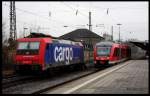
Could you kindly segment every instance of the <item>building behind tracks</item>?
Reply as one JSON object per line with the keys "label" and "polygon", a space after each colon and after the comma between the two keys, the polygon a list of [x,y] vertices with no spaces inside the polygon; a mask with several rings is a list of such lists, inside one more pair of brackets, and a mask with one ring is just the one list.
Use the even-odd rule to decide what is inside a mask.
{"label": "building behind tracks", "polygon": [[73,31],[63,35],[58,38],[62,39],[66,39],[76,41],[82,42],[85,48],[93,48],[93,47],[96,43],[102,41],[100,40],[104,40],[104,38],[91,31],[87,29],[77,29]]}

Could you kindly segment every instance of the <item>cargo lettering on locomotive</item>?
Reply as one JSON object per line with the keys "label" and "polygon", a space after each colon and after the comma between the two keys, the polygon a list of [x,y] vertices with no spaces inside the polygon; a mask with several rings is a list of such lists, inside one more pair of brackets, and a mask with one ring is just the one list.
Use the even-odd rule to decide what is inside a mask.
{"label": "cargo lettering on locomotive", "polygon": [[65,61],[66,64],[69,64],[69,61],[72,61],[73,55],[73,49],[68,47],[60,47],[56,46],[54,50],[54,57],[56,62],[60,62]]}

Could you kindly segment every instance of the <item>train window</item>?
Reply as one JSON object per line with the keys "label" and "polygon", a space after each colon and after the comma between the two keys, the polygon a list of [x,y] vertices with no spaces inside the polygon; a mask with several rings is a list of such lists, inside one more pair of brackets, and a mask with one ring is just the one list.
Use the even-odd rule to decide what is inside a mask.
{"label": "train window", "polygon": [[30,49],[39,49],[39,42],[30,42]]}
{"label": "train window", "polygon": [[121,55],[120,54],[120,50],[121,49],[117,48],[117,56]]}
{"label": "train window", "polygon": [[18,48],[16,48],[21,50],[24,49],[28,49],[28,42],[19,42],[18,44]]}
{"label": "train window", "polygon": [[17,54],[24,55],[34,55],[38,54],[38,51],[40,42],[20,42],[18,43]]}
{"label": "train window", "polygon": [[117,47],[116,49],[115,47],[113,56],[117,56]]}
{"label": "train window", "polygon": [[16,49],[21,50],[35,49],[39,49],[39,42],[19,42],[18,44],[18,48]]}
{"label": "train window", "polygon": [[100,56],[108,56],[110,52],[110,47],[97,47],[97,55]]}
{"label": "train window", "polygon": [[119,56],[120,52],[119,48],[115,48],[113,56]]}

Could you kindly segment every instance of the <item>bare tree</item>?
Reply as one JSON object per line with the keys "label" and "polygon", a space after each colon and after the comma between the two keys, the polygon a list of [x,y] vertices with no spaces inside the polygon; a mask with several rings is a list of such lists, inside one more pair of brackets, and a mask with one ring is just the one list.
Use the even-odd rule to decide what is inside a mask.
{"label": "bare tree", "polygon": [[9,33],[7,29],[8,27],[7,28],[7,24],[4,20],[2,23],[2,46],[8,46],[8,35]]}
{"label": "bare tree", "polygon": [[9,47],[8,36],[9,38],[9,33],[7,29],[7,25],[6,27],[7,23],[3,21],[2,24],[2,67],[3,65],[2,70],[4,70],[12,68],[13,64],[12,65],[13,61],[13,56],[14,52],[13,51],[15,50],[9,50],[13,47]]}
{"label": "bare tree", "polygon": [[6,26],[5,28],[6,24],[5,22],[2,22],[2,57],[3,63],[1,64],[6,64],[7,62],[7,58],[8,54],[7,45],[8,42],[6,41],[8,41],[6,35]]}

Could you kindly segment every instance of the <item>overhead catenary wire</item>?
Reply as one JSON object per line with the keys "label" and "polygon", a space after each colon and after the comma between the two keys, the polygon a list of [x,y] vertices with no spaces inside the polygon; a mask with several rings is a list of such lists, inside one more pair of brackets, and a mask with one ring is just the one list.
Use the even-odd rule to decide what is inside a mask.
{"label": "overhead catenary wire", "polygon": [[[60,2],[74,11],[76,11],[76,9],[70,6],[71,6],[63,2]],[[89,19],[89,16],[88,16],[83,13],[80,10],[78,10],[78,13],[80,13],[82,16],[85,16],[86,18]],[[97,21],[98,21],[97,19],[93,18],[92,19],[94,19],[91,21],[98,23]],[[91,8],[89,7],[89,13],[91,11]],[[91,4],[90,4],[91,5]],[[94,20],[94,21],[93,21]]]}
{"label": "overhead catenary wire", "polygon": [[[20,20],[17,20],[17,26],[19,22],[20,24],[24,25],[25,24],[33,25],[31,23],[28,23]],[[9,24],[9,22],[5,24],[7,24],[7,28],[11,27],[8,24]],[[57,30],[55,30],[54,28],[52,29],[50,28],[50,30],[55,30],[57,32]],[[40,25],[36,25],[36,26],[40,26]],[[4,25],[6,27],[6,25]],[[31,29],[31,26],[30,29]],[[23,24],[23,23],[25,23]],[[41,27],[41,28],[43,28]],[[8,21],[8,20],[7,20]],[[33,28],[32,29],[33,29]],[[36,28],[35,28],[36,29]]]}
{"label": "overhead catenary wire", "polygon": [[[77,11],[77,9],[75,9],[69,5],[63,2],[60,2],[63,4],[68,7],[74,11]],[[88,16],[84,14],[80,11],[78,9],[78,13],[82,14],[81,15],[86,17],[87,19],[88,17]]]}
{"label": "overhead catenary wire", "polygon": [[[50,21],[50,19],[47,17],[40,16],[40,15],[36,13],[30,12],[26,10],[21,9],[16,7],[17,10],[30,14],[43,18],[48,20],[49,23]],[[63,23],[59,21],[57,24],[61,24],[62,25],[61,23]],[[56,26],[52,29],[54,30],[55,27],[59,27],[54,25],[53,25],[51,26]],[[6,4],[5,4],[4,5],[8,7],[10,6]],[[53,21],[58,22],[58,21],[54,20],[51,21]],[[25,23],[30,24],[30,23],[25,22]],[[20,22],[18,19],[17,22],[19,21]],[[23,22],[25,21],[20,21]],[[70,27],[72,27],[71,25]],[[74,27],[73,26],[73,28],[74,28]],[[57,31],[56,30],[56,32],[57,32]]]}
{"label": "overhead catenary wire", "polygon": [[[76,9],[67,4],[63,2],[60,3],[62,3],[66,6],[70,8],[71,10],[76,11]],[[90,17],[84,14],[79,10],[78,9],[78,13],[79,13],[83,16],[85,16],[88,20],[89,18]],[[89,7],[89,13],[91,11]],[[94,22],[96,21],[98,20],[94,20]],[[93,19],[93,18],[92,17],[92,19]],[[95,18],[94,17],[94,19],[95,19]]]}
{"label": "overhead catenary wire", "polygon": [[[110,19],[114,20],[112,22],[120,23],[119,22],[117,22],[117,18],[116,18],[112,16],[113,14],[112,14],[110,12],[109,17],[112,17]],[[76,10],[76,8],[74,8],[72,6],[69,8],[73,10]],[[78,13],[83,15],[81,10],[78,10]],[[111,10],[115,10],[115,8],[109,8],[109,11],[111,11]],[[127,8],[127,9],[140,9],[140,8]],[[125,9],[125,7],[124,8],[122,7],[122,8],[119,7],[119,8],[116,8],[116,9]],[[47,17],[44,17],[46,20],[50,20]],[[101,7],[101,9],[107,9],[107,8],[103,8]],[[95,8],[95,6],[92,6],[92,8]],[[39,16],[37,15],[37,13],[33,15]],[[43,16],[39,18],[43,18]],[[58,23],[58,24],[61,24],[61,23]],[[70,27],[73,27],[73,26],[70,26]],[[88,18],[88,16],[86,16]],[[85,17],[85,14],[84,14]],[[94,18],[91,18],[94,19]],[[95,18],[98,19],[98,18]],[[69,5],[70,6],[70,5]],[[99,7],[99,6],[98,6]],[[71,7],[72,7],[72,8]],[[141,8],[142,9],[142,8]],[[17,10],[18,10],[18,9]],[[20,10],[19,11],[20,11]],[[23,12],[23,11],[22,12]],[[27,12],[26,13],[27,13]],[[30,13],[29,14],[30,14]],[[32,13],[31,13],[32,14]],[[53,20],[54,21],[54,20]],[[97,20],[98,21],[98,20]],[[93,21],[94,22],[94,21]],[[94,26],[93,27],[94,27]]]}
{"label": "overhead catenary wire", "polygon": [[[37,16],[44,19],[51,20],[47,17],[42,16],[37,13],[35,13],[22,9],[16,7],[17,10],[30,14]],[[65,22],[62,22],[51,19],[52,21],[57,22],[59,23],[57,24],[61,24]],[[9,5],[5,4],[4,5],[9,7]]]}
{"label": "overhead catenary wire", "polygon": [[[87,23],[87,20],[89,17],[83,13],[78,8],[76,9],[71,6],[63,2],[59,2],[67,7],[72,10],[75,11],[75,13],[77,17],[77,14],[79,14],[83,16],[86,17],[85,19]],[[83,19],[81,19],[83,21]],[[86,23],[85,25],[87,25]],[[79,7],[77,6],[77,7]],[[87,18],[87,19],[86,18]],[[84,22],[85,22],[85,21]]]}
{"label": "overhead catenary wire", "polygon": [[[43,18],[48,20],[49,18],[41,16],[40,15],[36,13],[30,12],[29,11],[18,8],[16,8],[17,10],[30,14]],[[71,9],[76,11],[77,10],[71,7],[71,6],[66,4],[62,2],[64,5],[70,8],[71,8]],[[79,13],[84,16],[88,18],[88,16],[87,16],[80,11],[78,9],[78,13]],[[58,22],[58,21],[51,19],[53,21]],[[61,23],[59,22],[58,24],[61,24],[62,22]],[[3,4],[6,5],[8,4]],[[69,26],[72,27],[74,26]],[[96,19],[96,21],[97,21],[97,20]],[[56,27],[56,26],[55,25],[55,27]]]}

